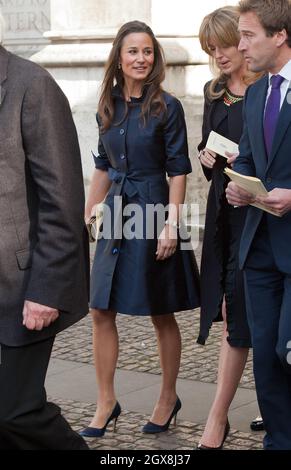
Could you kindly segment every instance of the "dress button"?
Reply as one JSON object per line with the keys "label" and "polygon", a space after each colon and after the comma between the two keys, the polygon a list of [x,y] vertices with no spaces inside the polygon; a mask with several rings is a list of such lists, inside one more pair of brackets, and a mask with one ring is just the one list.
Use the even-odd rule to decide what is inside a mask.
{"label": "dress button", "polygon": [[119,251],[118,248],[114,248],[112,251],[113,256],[114,255],[117,255]]}
{"label": "dress button", "polygon": [[124,160],[126,158],[124,154],[121,154],[120,157],[121,160]]}
{"label": "dress button", "polygon": [[122,135],[126,132],[125,131],[124,129],[120,129],[120,135]]}
{"label": "dress button", "polygon": [[271,179],[270,177],[266,179],[267,183],[271,183],[272,181],[272,177]]}

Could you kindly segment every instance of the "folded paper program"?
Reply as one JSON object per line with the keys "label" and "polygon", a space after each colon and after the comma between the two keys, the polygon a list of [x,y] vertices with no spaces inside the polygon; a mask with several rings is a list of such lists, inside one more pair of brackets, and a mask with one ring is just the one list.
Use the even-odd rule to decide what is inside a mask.
{"label": "folded paper program", "polygon": [[[240,187],[246,191],[254,196],[267,196],[268,192],[264,185],[260,179],[256,177],[243,175],[232,170],[228,168],[225,168],[224,173],[235,183]],[[281,216],[277,212],[272,210],[268,207],[262,203],[256,202],[249,205],[251,205],[267,212],[271,214],[277,216]]]}
{"label": "folded paper program", "polygon": [[239,148],[237,144],[230,140],[213,131],[211,131],[209,135],[208,140],[206,144],[206,148],[224,157],[224,158],[228,158],[228,156],[226,156],[225,152],[227,152],[231,154],[238,154],[239,152]]}

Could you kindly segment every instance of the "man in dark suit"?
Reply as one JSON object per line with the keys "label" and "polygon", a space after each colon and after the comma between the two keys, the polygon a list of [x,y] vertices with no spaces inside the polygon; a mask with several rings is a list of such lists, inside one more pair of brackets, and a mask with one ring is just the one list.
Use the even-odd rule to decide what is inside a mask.
{"label": "man in dark suit", "polygon": [[77,136],[68,101],[54,80],[45,70],[33,63],[11,54],[0,45],[0,230],[0,341],[1,353],[0,376],[0,449],[88,449],[87,445],[80,436],[71,429],[56,405],[47,402],[44,383],[55,335],[80,319],[88,313],[88,247],[83,218],[84,208],[83,182],[80,155]]}
{"label": "man in dark suit", "polygon": [[[241,38],[239,49],[243,52],[250,70],[257,72],[265,70],[268,74],[249,88],[245,97],[244,120],[244,130],[240,145],[239,155],[233,168],[242,174],[260,177],[269,192],[267,197],[259,198],[257,202],[264,202],[269,209],[277,212],[282,217],[277,217],[254,207],[249,208],[240,248],[240,265],[244,270],[246,286],[248,317],[251,330],[254,356],[254,370],[258,399],[267,434],[264,440],[265,449],[291,449],[291,364],[289,351],[291,346],[291,166],[291,93],[290,89],[291,71],[291,5],[289,0],[242,0],[239,5],[240,11],[239,27]],[[229,183],[227,191],[228,202],[235,206],[242,206],[254,202],[254,198],[233,183]]]}

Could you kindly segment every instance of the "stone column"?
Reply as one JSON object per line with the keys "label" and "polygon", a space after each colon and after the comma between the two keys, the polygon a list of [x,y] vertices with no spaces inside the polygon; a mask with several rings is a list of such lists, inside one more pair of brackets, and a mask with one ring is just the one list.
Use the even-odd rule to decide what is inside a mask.
{"label": "stone column", "polygon": [[152,0],[152,26],[155,33],[164,47],[168,66],[165,88],[180,98],[185,110],[188,132],[189,149],[191,157],[193,172],[188,178],[188,187],[187,196],[189,201],[199,204],[201,216],[201,225],[203,225],[208,190],[209,186],[206,181],[197,158],[197,146],[201,139],[201,129],[203,106],[203,89],[206,82],[211,79],[211,75],[208,64],[208,57],[201,49],[198,37],[201,22],[205,15],[227,3],[232,4],[236,2],[223,0],[205,0],[201,2],[190,0]]}

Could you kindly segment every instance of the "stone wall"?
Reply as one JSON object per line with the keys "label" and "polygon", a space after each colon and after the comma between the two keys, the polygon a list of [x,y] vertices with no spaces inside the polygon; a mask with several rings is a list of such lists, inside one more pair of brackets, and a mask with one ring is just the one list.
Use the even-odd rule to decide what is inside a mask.
{"label": "stone wall", "polygon": [[[223,0],[204,0],[203,4],[192,0],[125,0],[119,2],[112,0],[0,0],[0,4],[7,23],[6,43],[8,47],[31,58],[48,69],[56,79],[68,97],[71,105],[80,140],[86,186],[88,185],[93,169],[91,149],[96,149],[98,137],[95,116],[97,106],[99,86],[103,77],[104,65],[111,47],[112,40],[120,26],[126,21],[137,19],[147,22],[153,29],[165,51],[167,62],[167,72],[165,88],[181,100],[185,109],[188,131],[190,153],[193,165],[193,172],[188,179],[188,200],[200,203],[201,223],[203,223],[208,186],[196,158],[197,153],[196,148],[201,136],[201,126],[203,102],[203,85],[210,77],[207,57],[201,50],[197,36],[200,24],[204,16],[215,8],[231,2]],[[34,47],[38,53],[31,54]]]}
{"label": "stone wall", "polygon": [[14,52],[25,57],[29,57],[41,49],[48,41],[43,36],[44,32],[50,29],[50,0],[0,0],[0,8],[5,20],[5,43],[8,48]]}

